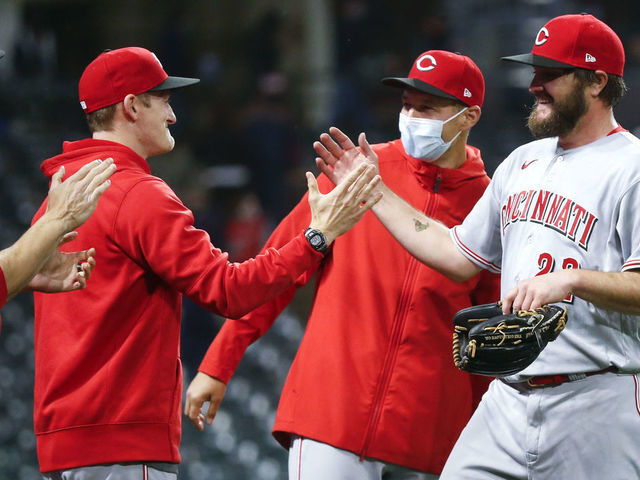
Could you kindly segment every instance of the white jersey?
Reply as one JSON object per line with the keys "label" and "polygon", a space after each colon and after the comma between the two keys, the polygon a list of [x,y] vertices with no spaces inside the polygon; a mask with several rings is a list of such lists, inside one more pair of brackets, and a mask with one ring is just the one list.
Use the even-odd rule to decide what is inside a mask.
{"label": "white jersey", "polygon": [[[609,272],[617,272],[640,268],[640,140],[627,132],[617,132],[582,147],[566,150],[559,147],[556,138],[542,139],[519,147],[498,167],[487,190],[462,224],[449,230],[459,250],[470,260],[483,268],[502,274],[502,296],[521,280],[565,268],[579,268]],[[567,326],[556,340],[550,343],[533,364],[508,380],[519,381],[531,376],[578,373],[600,370],[612,365],[626,373],[640,372],[640,316],[630,315],[599,308],[579,298],[570,296],[564,302],[568,310]]]}

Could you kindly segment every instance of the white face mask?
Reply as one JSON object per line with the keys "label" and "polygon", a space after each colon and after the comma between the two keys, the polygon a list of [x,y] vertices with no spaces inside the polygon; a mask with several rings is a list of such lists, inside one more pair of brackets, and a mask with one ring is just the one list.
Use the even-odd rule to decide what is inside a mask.
{"label": "white face mask", "polygon": [[420,159],[427,162],[433,162],[446,152],[451,145],[461,133],[461,131],[456,134],[449,142],[445,142],[442,138],[442,132],[444,124],[452,120],[469,108],[466,107],[445,121],[432,119],[410,117],[401,112],[399,116],[399,128],[401,135],[401,140],[406,153],[412,157]]}

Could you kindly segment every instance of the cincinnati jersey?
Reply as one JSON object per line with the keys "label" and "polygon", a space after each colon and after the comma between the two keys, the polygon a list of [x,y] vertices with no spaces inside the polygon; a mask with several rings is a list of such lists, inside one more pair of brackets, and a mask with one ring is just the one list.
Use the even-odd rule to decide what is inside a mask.
{"label": "cincinnati jersey", "polygon": [[[492,181],[482,197],[461,225],[450,229],[451,237],[461,252],[471,261],[482,267],[502,274],[501,293],[502,297],[521,280],[566,268],[579,268],[609,272],[617,272],[640,268],[640,140],[627,132],[621,131],[574,149],[564,150],[557,145],[557,138],[539,140],[519,147],[498,167]],[[530,376],[594,371],[613,365],[625,372],[640,372],[640,317],[599,308],[577,297],[569,296],[562,302],[568,309],[567,327],[555,341],[550,343],[533,364],[508,380],[521,380]]]}

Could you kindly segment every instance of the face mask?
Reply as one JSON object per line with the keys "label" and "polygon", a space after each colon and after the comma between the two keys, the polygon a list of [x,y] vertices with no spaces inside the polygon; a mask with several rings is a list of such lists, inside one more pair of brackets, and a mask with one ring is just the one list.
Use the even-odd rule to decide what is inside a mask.
{"label": "face mask", "polygon": [[448,119],[444,121],[432,119],[410,117],[401,112],[399,116],[399,128],[401,135],[401,140],[406,153],[412,157],[420,159],[427,162],[433,162],[446,152],[451,145],[461,133],[461,131],[456,134],[449,142],[445,142],[442,138],[442,132],[444,124],[452,120],[465,111],[469,107],[466,107]]}

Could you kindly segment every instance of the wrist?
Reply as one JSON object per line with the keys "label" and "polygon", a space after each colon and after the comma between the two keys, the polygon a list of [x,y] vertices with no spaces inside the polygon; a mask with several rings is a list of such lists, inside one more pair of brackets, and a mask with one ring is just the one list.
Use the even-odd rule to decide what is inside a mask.
{"label": "wrist", "polygon": [[56,230],[59,234],[59,236],[63,236],[67,233],[73,230],[73,226],[70,220],[63,217],[58,216],[48,211],[44,211],[46,212],[37,220],[36,224],[40,224],[42,227],[46,227],[50,229]]}
{"label": "wrist", "polygon": [[326,254],[329,246],[333,240],[332,238],[330,242],[326,234],[321,230],[311,225],[304,232],[305,237],[310,246],[315,250],[321,253]]}

